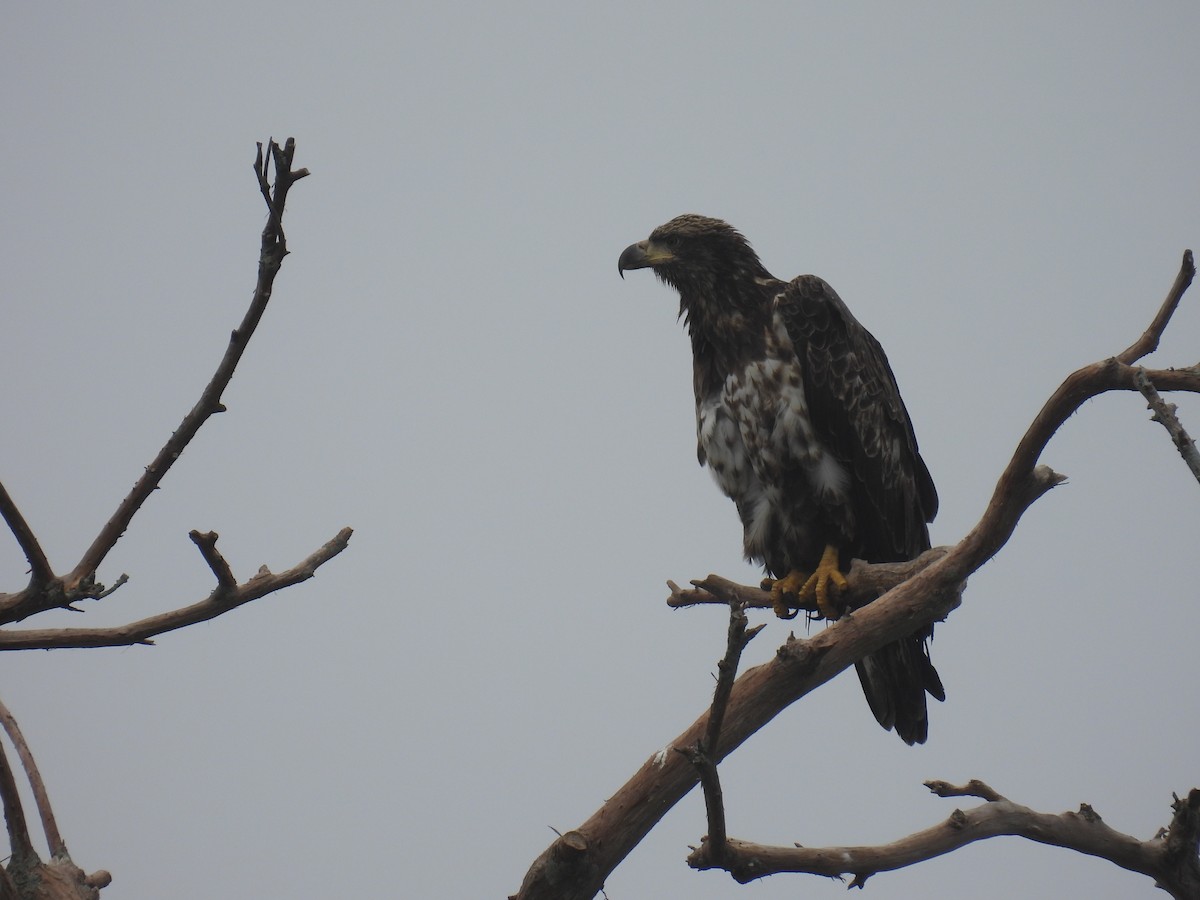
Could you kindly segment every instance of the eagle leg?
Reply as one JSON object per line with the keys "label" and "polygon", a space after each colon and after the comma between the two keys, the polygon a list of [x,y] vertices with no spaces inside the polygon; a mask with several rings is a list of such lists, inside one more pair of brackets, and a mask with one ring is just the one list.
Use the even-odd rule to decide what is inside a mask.
{"label": "eagle leg", "polygon": [[831,621],[840,617],[840,609],[834,605],[830,596],[831,586],[839,591],[845,591],[849,585],[839,566],[839,553],[837,548],[831,544],[826,546],[817,568],[801,588],[799,596],[805,598],[815,597],[819,611],[824,618]]}
{"label": "eagle leg", "polygon": [[791,611],[786,599],[787,595],[794,595],[801,605],[815,600],[820,615],[830,621],[840,617],[840,611],[834,603],[831,594],[833,590],[844,591],[848,586],[848,582],[840,570],[838,548],[828,544],[815,571],[809,576],[795,569],[783,578],[775,581],[770,588],[774,610],[777,616],[787,619],[794,618],[796,613]]}

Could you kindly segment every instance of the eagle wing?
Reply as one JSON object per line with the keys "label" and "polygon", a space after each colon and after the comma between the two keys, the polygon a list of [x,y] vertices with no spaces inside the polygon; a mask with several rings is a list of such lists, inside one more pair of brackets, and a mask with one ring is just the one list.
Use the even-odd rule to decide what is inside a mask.
{"label": "eagle wing", "polygon": [[914,431],[884,350],[875,338],[857,321],[835,291],[821,278],[806,274],[791,281],[775,299],[775,316],[784,326],[801,363],[805,393],[813,432],[851,476],[856,534],[850,553],[872,563],[912,559],[929,547],[927,523],[935,517],[939,500],[929,472],[919,453]]}
{"label": "eagle wing", "polygon": [[[795,278],[775,299],[775,316],[783,323],[803,368],[805,390],[813,431],[849,474],[855,527],[849,553],[872,563],[912,559],[930,546],[927,523],[936,515],[938,500],[933,481],[919,453],[911,423],[883,348],[849,311],[833,289],[820,278],[811,275]],[[856,667],[867,701],[881,726],[895,729],[908,744],[925,742],[928,731],[925,692],[944,701],[944,688],[928,654],[927,643],[934,631],[929,625],[856,662]]]}

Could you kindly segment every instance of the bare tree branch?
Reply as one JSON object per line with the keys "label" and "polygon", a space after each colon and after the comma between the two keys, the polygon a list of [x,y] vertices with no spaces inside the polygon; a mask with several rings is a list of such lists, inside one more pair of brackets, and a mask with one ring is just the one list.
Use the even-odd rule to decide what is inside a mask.
{"label": "bare tree branch", "polygon": [[[848,587],[837,596],[847,609],[853,611],[873,602],[888,591],[950,552],[952,548],[944,546],[928,550],[916,559],[902,562],[873,564],[854,559],[846,575]],[[738,603],[745,609],[773,609],[773,598],[771,592],[758,586],[741,585],[718,575],[710,574],[706,578],[692,581],[693,589],[682,589],[672,581],[666,582],[672,591],[666,604],[673,608],[683,608],[697,605]],[[815,599],[791,608],[819,612]]]}
{"label": "bare tree branch", "polygon": [[[1120,867],[1155,878],[1156,884],[1180,899],[1200,897],[1200,860],[1196,855],[1196,819],[1200,804],[1200,791],[1193,790],[1185,802],[1175,798],[1175,816],[1166,836],[1143,842],[1110,828],[1087,803],[1077,811],[1055,815],[1038,812],[1008,800],[980,781],[959,788],[940,781],[926,783],[938,796],[978,796],[987,802],[967,811],[956,809],[944,822],[886,845],[818,848],[766,846],[729,838],[722,863],[715,863],[706,842],[689,856],[688,864],[698,869],[723,868],[741,883],[780,873],[803,873],[834,877],[853,875],[850,887],[862,887],[872,874],[906,867],[953,851],[973,842],[1000,835],[1017,836],[1106,859]],[[1171,835],[1178,835],[1181,850],[1170,851]]]}
{"label": "bare tree branch", "polygon": [[1118,361],[1126,365],[1132,365],[1157,349],[1160,339],[1184,294],[1195,276],[1195,266],[1192,251],[1189,249],[1184,251],[1179,272],[1161,307],[1144,333],[1129,347],[1117,356]]}
{"label": "bare tree branch", "polygon": [[960,787],[944,781],[928,781],[924,783],[934,795],[944,798],[965,796],[980,798],[990,802],[1001,801],[1006,799],[987,784],[977,779],[972,779]]}
{"label": "bare tree branch", "polygon": [[58,829],[45,785],[30,749],[15,719],[5,705],[0,701],[0,723],[15,748],[25,770],[43,826],[50,854],[54,856],[62,856],[67,854],[67,848]]}
{"label": "bare tree branch", "polygon": [[38,590],[55,577],[52,568],[36,537],[5,488],[0,483],[0,514],[8,525],[29,563],[31,576],[28,590]]}
{"label": "bare tree branch", "polygon": [[22,522],[10,500],[3,504],[4,516],[30,560],[35,580],[26,590],[0,598],[0,621],[15,622],[49,609],[65,607],[78,600],[97,598],[105,589],[94,579],[100,564],[125,531],[135,515],[209,417],[224,410],[220,399],[269,301],[275,277],[287,252],[281,220],[290,186],[310,173],[305,169],[291,170],[295,142],[289,138],[284,148],[270,141],[270,151],[276,177],[273,189],[268,185],[268,162],[264,160],[260,143],[255,169],[268,206],[268,222],[262,234],[257,285],[251,304],[239,328],[232,333],[227,350],[200,398],[148,466],[70,573],[61,578],[54,576],[29,535],[22,539]]}
{"label": "bare tree branch", "polygon": [[219,590],[230,591],[236,589],[237,582],[230,566],[216,547],[217,533],[210,531],[203,534],[196,530],[192,530],[189,534],[190,539],[195,543],[217,579]]}
{"label": "bare tree branch", "polygon": [[1139,368],[1135,375],[1135,383],[1147,401],[1148,406],[1154,413],[1152,420],[1161,423],[1168,432],[1182,457],[1195,478],[1200,482],[1200,454],[1194,441],[1183,427],[1176,414],[1177,408],[1175,404],[1168,404],[1161,397],[1153,384],[1147,376],[1145,370]]}
{"label": "bare tree branch", "polygon": [[[56,576],[35,535],[5,489],[0,485],[0,512],[30,564],[31,580],[25,589],[13,594],[0,594],[0,624],[12,623],[54,608],[72,608],[75,600],[104,598],[128,579],[123,573],[108,590],[96,580],[96,571],[141,507],[207,419],[224,409],[220,399],[270,300],[274,279],[287,252],[282,220],[290,185],[309,174],[306,169],[292,170],[295,142],[289,138],[283,147],[271,140],[266,158],[260,143],[255,163],[256,178],[268,208],[268,223],[263,229],[256,287],[251,304],[201,397],[132,488],[69,575]],[[0,631],[0,649],[42,649],[151,643],[152,636],[216,617],[240,605],[311,578],[319,567],[345,549],[353,531],[347,527],[295,567],[277,575],[264,568],[243,584],[238,584],[229,564],[216,548],[217,534],[192,531],[190,535],[218,582],[210,596],[192,605],[115,628],[77,628]],[[0,702],[0,723],[22,760],[45,831],[51,858],[43,864],[33,847],[13,772],[0,744],[0,790],[12,853],[8,869],[0,869],[0,900],[95,900],[112,879],[104,870],[87,875],[71,861],[53,814],[45,786],[25,739],[10,711]]]}
{"label": "bare tree branch", "polygon": [[191,605],[120,626],[100,628],[83,628],[0,630],[0,650],[50,649],[124,646],[136,644],[151,644],[154,636],[214,618],[249,602],[312,578],[319,567],[345,549],[352,534],[352,529],[344,528],[333,538],[299,564],[281,573],[271,573],[264,567],[245,583],[230,588],[220,585],[206,598]]}
{"label": "bare tree branch", "polygon": [[[720,740],[709,752],[718,763],[785,708],[836,676],[863,656],[911,632],[925,622],[942,618],[961,601],[958,592],[908,581],[882,599],[848,615],[808,639],[790,638],[776,653],[775,659],[746,671],[733,683]],[[515,898],[554,898],[558,900],[592,900],[606,877],[673,805],[691,790],[698,781],[697,770],[672,748],[692,747],[708,733],[708,711],[652,758],[594,814],[573,832],[578,849],[568,873],[558,839],[534,862]]]}
{"label": "bare tree branch", "polygon": [[736,601],[731,601],[726,653],[718,663],[718,677],[704,738],[693,747],[675,748],[694,765],[704,794],[708,824],[708,842],[714,859],[720,859],[725,846],[726,828],[723,795],[716,762],[710,750],[718,745],[726,711],[742,653],[747,645],[766,626],[762,623],[749,630],[743,605]]}
{"label": "bare tree branch", "polygon": [[[67,578],[65,586],[69,592],[94,577],[97,568],[127,528],[132,519],[209,417],[225,410],[221,398],[272,296],[273,282],[287,253],[282,221],[287,195],[292,184],[309,174],[307,170],[291,171],[291,164],[294,153],[294,140],[289,138],[283,150],[272,140],[270,146],[275,168],[274,191],[263,188],[269,216],[262,233],[257,285],[251,303],[239,327],[231,334],[229,343],[213,377],[203,391],[200,398],[150,464]],[[266,185],[269,164],[262,162],[262,146],[260,143],[256,165],[260,186]]]}
{"label": "bare tree branch", "polygon": [[1164,888],[1170,890],[1176,897],[1193,898],[1200,896],[1200,790],[1192,788],[1186,798],[1174,797],[1172,806],[1174,814],[1170,826],[1156,837],[1165,838],[1164,864],[1170,875],[1169,880],[1158,876],[1160,886],[1171,885]]}
{"label": "bare tree branch", "polygon": [[30,865],[32,860],[38,859],[33,846],[14,774],[2,745],[0,743],[0,800],[3,806],[12,860],[10,866],[16,868]]}
{"label": "bare tree branch", "polygon": [[[918,560],[912,576],[807,640],[790,638],[772,661],[744,672],[733,685],[720,741],[710,751],[715,764],[788,706],[876,649],[945,616],[960,603],[965,581],[1004,546],[1026,509],[1065,478],[1037,461],[1052,436],[1087,399],[1112,390],[1137,390],[1135,363],[1154,348],[1195,272],[1189,251],[1169,295],[1144,335],[1118,357],[1085,366],[1068,376],[1036,415],[997,482],[991,498],[978,523],[961,541],[935,558]],[[699,781],[696,770],[670,749],[692,747],[707,733],[707,712],[665,748],[652,756],[598,811],[571,833],[571,852],[565,852],[563,835],[532,863],[514,900],[589,900],[600,890],[606,877],[671,807]],[[1145,374],[1160,390],[1200,391],[1200,369],[1153,370]],[[756,605],[755,589],[709,578],[696,585],[710,596]],[[672,583],[672,606],[708,601],[698,592],[682,591]],[[879,572],[882,579],[896,576],[895,570]]]}
{"label": "bare tree branch", "polygon": [[[216,370],[197,402],[161,449],[70,573],[61,577],[54,574],[33,533],[7,493],[0,485],[0,511],[29,560],[32,576],[29,586],[15,594],[0,594],[0,625],[12,623],[54,608],[73,608],[74,601],[103,598],[128,579],[123,573],[108,590],[96,580],[96,570],[129,525],[135,515],[209,417],[225,409],[220,399],[267,307],[280,266],[288,252],[282,223],[288,193],[292,185],[309,174],[308,169],[292,169],[295,141],[289,138],[282,147],[270,140],[266,154],[260,143],[254,166],[257,181],[268,208],[268,220],[262,232],[256,288],[248,310],[232,335]],[[0,631],[0,649],[12,649],[108,646],[147,643],[155,635],[209,619],[270,593],[312,577],[316,569],[345,548],[352,532],[348,527],[301,563],[279,576],[264,572],[239,586],[228,563],[216,548],[217,534],[193,531],[189,534],[217,579],[217,588],[204,600],[186,607],[116,628],[80,628]]]}
{"label": "bare tree branch", "polygon": [[0,900],[99,900],[99,890],[111,883],[111,875],[102,869],[89,875],[73,863],[57,831],[41,779],[23,738],[5,708],[4,726],[22,759],[35,794],[51,849],[50,861],[43,862],[34,849],[18,793],[14,776],[2,744],[0,744],[0,791],[11,850],[7,867],[0,870]]}

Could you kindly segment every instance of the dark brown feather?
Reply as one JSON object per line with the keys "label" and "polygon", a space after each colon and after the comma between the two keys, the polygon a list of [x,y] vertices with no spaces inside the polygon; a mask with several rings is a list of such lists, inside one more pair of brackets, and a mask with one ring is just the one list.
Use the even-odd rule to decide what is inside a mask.
{"label": "dark brown feather", "polygon": [[[724,221],[690,214],[671,220],[622,253],[619,269],[652,267],[659,278],[676,289],[692,345],[699,460],[710,467],[720,487],[736,504],[744,527],[746,557],[761,563],[773,578],[795,569],[813,570],[827,542],[840,548],[844,568],[853,556],[873,563],[913,559],[929,546],[928,524],[937,512],[937,495],[884,351],[824,281],[808,274],[785,284],[771,276],[744,237]],[[924,742],[928,732],[926,693],[944,700],[944,691],[926,650],[933,628],[925,628],[862,660],[857,667],[866,697],[878,721],[910,744]]]}

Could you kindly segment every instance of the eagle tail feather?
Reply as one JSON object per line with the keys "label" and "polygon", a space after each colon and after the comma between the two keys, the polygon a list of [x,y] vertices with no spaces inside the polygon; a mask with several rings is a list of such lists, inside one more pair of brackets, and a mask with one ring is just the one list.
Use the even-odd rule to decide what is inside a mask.
{"label": "eagle tail feather", "polygon": [[888,645],[855,664],[864,693],[873,714],[881,726],[888,730],[895,729],[899,737],[909,745],[924,743],[928,736],[927,694],[942,702],[946,695],[939,676],[930,659],[926,645],[927,633],[918,632],[901,640]]}

